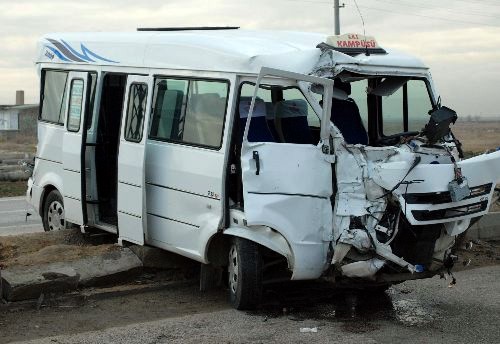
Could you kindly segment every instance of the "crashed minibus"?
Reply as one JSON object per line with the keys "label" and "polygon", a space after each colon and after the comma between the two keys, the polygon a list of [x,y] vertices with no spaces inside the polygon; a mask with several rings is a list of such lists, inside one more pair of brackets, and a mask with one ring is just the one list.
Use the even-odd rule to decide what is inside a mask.
{"label": "crashed minibus", "polygon": [[224,275],[231,302],[236,309],[252,308],[259,303],[264,282],[326,278],[335,285],[382,289],[405,280],[425,278],[450,272],[457,258],[454,253],[457,237],[488,211],[500,172],[500,151],[463,160],[461,144],[450,129],[458,118],[455,112],[442,104],[427,67],[417,58],[381,47],[374,38],[358,35],[330,36],[312,33],[201,29],[150,29],[131,33],[53,33],[40,38],[36,63],[40,78],[40,108],[37,152],[33,174],[28,183],[27,199],[42,217],[46,232],[76,225],[84,231],[91,227],[117,234],[119,242],[148,245],[174,252],[202,263],[202,288]]}

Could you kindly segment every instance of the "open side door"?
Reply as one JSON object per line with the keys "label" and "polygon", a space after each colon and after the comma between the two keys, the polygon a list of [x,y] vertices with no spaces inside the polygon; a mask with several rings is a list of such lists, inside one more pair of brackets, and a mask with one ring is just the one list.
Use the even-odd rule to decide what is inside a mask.
{"label": "open side door", "polygon": [[145,211],[146,207],[145,188],[145,151],[151,104],[153,78],[148,76],[128,75],[122,118],[122,123],[118,161],[118,199],[117,203],[119,239],[143,245],[146,227]]}
{"label": "open side door", "polygon": [[66,127],[62,143],[63,187],[63,197],[66,221],[81,225],[83,224],[83,208],[85,205],[85,195],[82,195],[82,175],[82,148],[83,136],[86,132],[85,127],[85,117],[89,96],[88,88],[89,72],[69,72],[68,77],[66,91],[67,106]]}
{"label": "open side door", "polygon": [[[332,192],[332,171],[331,164],[334,158],[330,145],[329,135],[331,99],[333,80],[326,79],[267,68],[262,68],[257,81],[248,116],[243,139],[241,158],[245,211],[246,218],[249,225],[265,225],[281,231],[286,230],[288,239],[298,243],[313,240],[311,235],[315,236],[322,232],[328,233],[331,228],[332,211],[330,199]],[[248,142],[248,134],[257,93],[261,81],[264,76],[270,76],[324,85],[324,109],[310,101],[316,112],[321,114],[321,140],[317,145],[268,142]]]}

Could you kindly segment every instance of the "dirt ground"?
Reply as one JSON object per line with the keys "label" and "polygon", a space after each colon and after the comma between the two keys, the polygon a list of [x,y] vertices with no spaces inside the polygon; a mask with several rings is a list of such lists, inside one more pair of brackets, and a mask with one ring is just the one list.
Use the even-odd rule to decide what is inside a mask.
{"label": "dirt ground", "polygon": [[76,230],[65,230],[53,232],[33,233],[14,236],[6,236],[0,237],[0,267],[5,268],[15,266],[30,266],[36,264],[42,264],[56,262],[67,262],[74,261],[83,257],[92,256],[120,249],[113,243],[110,242],[115,240],[112,236],[104,236],[105,242],[98,238],[97,240],[83,234]]}
{"label": "dirt ground", "polygon": [[[97,297],[80,297],[44,302],[38,307],[0,309],[0,343],[29,340],[33,343],[183,343],[286,343],[290,342],[370,343],[498,343],[500,332],[498,327],[499,313],[498,291],[500,271],[498,265],[456,272],[457,284],[448,288],[449,281],[436,278],[406,282],[392,287],[384,293],[337,292],[324,283],[311,281],[275,285],[266,287],[263,305],[256,311],[243,312],[230,309],[227,299],[227,290],[221,289],[201,293],[196,282],[176,284],[145,292]],[[302,328],[318,331],[310,333],[301,333]]]}
{"label": "dirt ground", "polygon": [[458,249],[456,252],[460,260],[455,264],[453,271],[458,271],[467,270],[487,266],[500,265],[500,241],[488,241],[476,240],[472,241],[472,247],[470,249],[466,249],[466,244],[471,242],[470,240],[465,240],[463,244]]}
{"label": "dirt ground", "polygon": [[486,151],[500,147],[500,121],[465,121],[460,119],[452,126],[452,130],[456,137],[461,141],[465,152],[482,153]]}

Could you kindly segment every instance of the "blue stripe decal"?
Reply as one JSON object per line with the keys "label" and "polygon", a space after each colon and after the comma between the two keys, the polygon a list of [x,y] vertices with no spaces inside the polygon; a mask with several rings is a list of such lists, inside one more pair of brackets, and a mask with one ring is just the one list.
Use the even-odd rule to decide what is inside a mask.
{"label": "blue stripe decal", "polygon": [[118,61],[114,61],[100,56],[90,50],[83,45],[83,42],[81,45],[81,48],[84,54],[88,57],[87,53],[88,54],[89,54],[95,58],[99,59],[106,62],[116,63],[120,63]]}
{"label": "blue stripe decal", "polygon": [[[69,50],[75,55],[83,60],[84,60],[88,62],[95,62],[95,61],[89,58],[85,53],[84,51],[84,54],[81,54],[72,48],[68,43],[61,39],[61,41],[68,49]],[[83,47],[83,44],[82,45]]]}
{"label": "blue stripe decal", "polygon": [[45,47],[50,50],[60,59],[64,61],[70,62],[70,60],[65,57],[56,49],[52,47],[48,46]]}
{"label": "blue stripe decal", "polygon": [[[101,56],[87,48],[82,42],[80,45],[81,53],[72,47],[68,43],[61,39],[60,41],[48,38],[47,40],[53,46],[45,45],[45,47],[57,56],[60,60],[68,62],[72,61],[75,62],[85,62],[83,63],[95,62],[98,60],[111,63],[119,63],[118,61],[114,61],[107,58]],[[48,57],[52,59],[54,57],[49,54]]]}

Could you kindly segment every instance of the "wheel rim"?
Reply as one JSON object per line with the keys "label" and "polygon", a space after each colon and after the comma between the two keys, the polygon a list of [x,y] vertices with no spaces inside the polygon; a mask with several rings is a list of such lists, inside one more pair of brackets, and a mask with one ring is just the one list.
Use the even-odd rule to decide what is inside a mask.
{"label": "wheel rim", "polygon": [[63,229],[65,226],[65,217],[64,208],[60,201],[52,201],[48,209],[47,217],[49,228],[50,231]]}
{"label": "wheel rim", "polygon": [[235,246],[232,246],[229,253],[229,264],[228,268],[229,276],[229,285],[231,292],[235,294],[237,290],[238,280],[238,256],[237,251]]}

